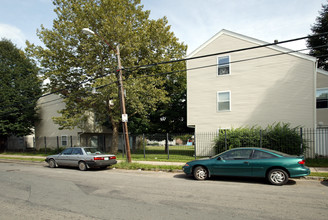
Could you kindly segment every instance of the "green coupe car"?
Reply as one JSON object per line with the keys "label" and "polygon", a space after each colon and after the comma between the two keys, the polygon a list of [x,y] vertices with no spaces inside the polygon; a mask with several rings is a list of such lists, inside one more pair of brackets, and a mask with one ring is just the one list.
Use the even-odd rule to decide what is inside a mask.
{"label": "green coupe car", "polygon": [[295,178],[305,176],[310,174],[310,169],[305,166],[305,161],[303,156],[293,156],[280,152],[263,148],[236,148],[229,150],[210,158],[191,161],[186,163],[183,167],[183,171],[188,175],[193,175],[196,180],[204,180],[214,175],[221,176],[234,176],[257,177],[267,178],[270,183],[276,185],[282,185],[288,182],[288,178]]}

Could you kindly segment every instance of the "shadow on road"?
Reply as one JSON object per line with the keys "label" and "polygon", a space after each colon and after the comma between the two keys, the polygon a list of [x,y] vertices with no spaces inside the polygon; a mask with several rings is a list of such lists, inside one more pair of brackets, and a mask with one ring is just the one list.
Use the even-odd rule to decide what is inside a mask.
{"label": "shadow on road", "polygon": [[320,182],[322,183],[321,184],[328,187],[328,180],[324,180]]}
{"label": "shadow on road", "polygon": [[[64,166],[59,166],[55,168],[48,167],[50,166],[48,165],[43,166],[50,169],[62,169],[75,170],[80,171],[79,169],[78,167]],[[97,172],[109,170],[110,170],[114,169],[112,167],[109,167],[105,168],[89,168],[85,171],[81,171],[82,172],[89,172],[87,171]]]}
{"label": "shadow on road", "polygon": [[[263,178],[245,177],[237,177],[219,176],[212,176],[212,177],[205,181],[211,181],[230,182],[246,183],[250,184],[261,184],[270,185],[267,180]],[[188,180],[193,181],[197,181],[192,176],[188,176],[184,174],[178,174],[174,175],[174,178],[179,178]],[[296,181],[291,179],[284,185],[295,185],[296,183]],[[327,181],[327,185],[328,187],[328,183]]]}

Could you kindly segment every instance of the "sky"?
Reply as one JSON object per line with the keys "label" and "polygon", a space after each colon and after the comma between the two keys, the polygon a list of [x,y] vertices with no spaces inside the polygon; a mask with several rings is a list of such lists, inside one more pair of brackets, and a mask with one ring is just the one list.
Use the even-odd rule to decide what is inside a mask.
{"label": "sky", "polygon": [[[275,40],[281,41],[306,36],[312,33],[310,29],[315,22],[316,17],[318,16],[323,4],[328,4],[326,0],[215,0],[141,0],[145,10],[151,10],[150,19],[157,19],[166,16],[171,29],[179,39],[180,42],[184,42],[188,47],[187,54],[191,53],[221,30],[224,29],[264,41],[272,43]],[[41,46],[42,44],[36,34],[38,28],[39,30],[42,25],[50,30],[52,27],[52,23],[56,16],[53,10],[54,8],[51,0],[0,0],[0,38],[5,38],[9,39],[19,48],[24,49],[26,40]],[[281,46],[297,50],[306,48],[305,41],[299,41]]]}

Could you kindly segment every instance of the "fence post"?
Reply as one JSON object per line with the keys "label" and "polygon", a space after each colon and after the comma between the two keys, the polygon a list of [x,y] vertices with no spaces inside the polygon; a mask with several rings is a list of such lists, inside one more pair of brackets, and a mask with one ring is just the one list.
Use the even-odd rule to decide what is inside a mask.
{"label": "fence post", "polygon": [[143,149],[144,157],[145,159],[145,153],[146,155],[145,150],[145,135],[143,133]]}
{"label": "fence post", "polygon": [[70,136],[70,139],[71,147],[73,147],[72,142],[72,136]]}
{"label": "fence post", "polygon": [[36,139],[37,138],[33,137],[33,145],[34,151],[36,148]]}
{"label": "fence post", "polygon": [[169,160],[169,135],[167,132],[166,137],[166,144],[168,157]]}
{"label": "fence post", "polygon": [[45,155],[47,152],[47,147],[46,136],[44,136],[44,140],[45,148]]}
{"label": "fence post", "polygon": [[225,128],[225,150],[227,150],[227,132]]}
{"label": "fence post", "polygon": [[196,133],[194,133],[194,140],[193,141],[194,145],[194,149],[195,161],[197,159],[196,150]]}
{"label": "fence post", "polygon": [[260,148],[262,148],[262,129],[260,129]]}
{"label": "fence post", "polygon": [[300,147],[300,154],[304,153],[303,152],[303,130],[301,126],[300,131],[301,142]]}
{"label": "fence post", "polygon": [[57,153],[59,153],[59,137],[57,135]]}

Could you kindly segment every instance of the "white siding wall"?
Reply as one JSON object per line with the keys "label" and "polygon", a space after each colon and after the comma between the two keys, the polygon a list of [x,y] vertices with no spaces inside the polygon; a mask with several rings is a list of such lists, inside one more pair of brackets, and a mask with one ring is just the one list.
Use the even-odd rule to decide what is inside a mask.
{"label": "white siding wall", "polygon": [[[40,121],[36,124],[35,131],[36,145],[36,149],[45,148],[44,137],[47,137],[46,142],[47,147],[54,148],[57,146],[57,135],[59,138],[60,147],[62,147],[61,142],[61,136],[67,136],[67,140],[68,142],[71,136],[77,136],[81,129],[76,128],[72,130],[63,129],[65,130],[59,130],[59,125],[55,124],[52,119],[54,117],[58,117],[59,115],[58,111],[65,107],[65,103],[62,102],[58,95],[51,95],[40,98],[38,102],[39,106],[39,113]],[[78,145],[78,141],[75,137],[73,145]]]}
{"label": "white siding wall", "polygon": [[36,126],[35,133],[37,137],[50,136],[56,136],[67,135],[69,136],[73,135],[77,135],[77,133],[81,131],[81,129],[65,130],[59,130],[59,125],[55,124],[52,119],[53,117],[57,117],[61,115],[57,112],[65,107],[65,105],[62,101],[58,95],[51,95],[40,98],[38,102],[39,104],[39,113],[40,121],[38,122]]}
{"label": "white siding wall", "polygon": [[[315,64],[313,61],[290,55],[283,55],[235,63],[231,63],[231,75],[217,76],[217,66],[201,69],[188,71],[187,76],[187,122],[189,126],[196,126],[196,132],[216,131],[219,128],[225,128],[258,125],[265,127],[269,124],[277,122],[288,122],[295,126],[299,125],[310,128],[315,126],[315,98],[314,80]],[[256,45],[248,41],[223,34],[200,51],[192,56],[197,56],[209,54],[254,46]],[[282,52],[267,48],[258,49],[229,54],[232,62],[262,56],[269,55]],[[231,91],[231,111],[227,112],[217,112],[217,107],[216,96],[218,91]],[[187,61],[187,69],[217,64],[217,56],[192,60]]]}

